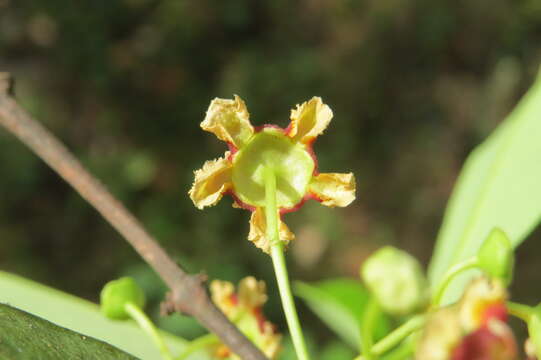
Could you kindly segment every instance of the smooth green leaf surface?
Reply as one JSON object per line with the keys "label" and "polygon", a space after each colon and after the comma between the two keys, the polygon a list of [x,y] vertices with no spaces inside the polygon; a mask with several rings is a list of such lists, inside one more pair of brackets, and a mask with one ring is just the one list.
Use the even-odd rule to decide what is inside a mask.
{"label": "smooth green leaf surface", "polygon": [[[439,234],[434,255],[429,270],[430,282],[435,286],[449,267],[475,254],[484,240],[493,228],[499,227],[509,236],[514,247],[520,244],[536,226],[541,218],[541,80],[539,76],[536,82],[514,110],[490,136],[470,154],[461,172],[445,213],[443,224]],[[476,271],[471,271],[459,277],[451,284],[444,299],[445,303],[456,300],[467,282]]]}
{"label": "smooth green leaf surface", "polygon": [[[63,327],[106,342],[135,356],[142,359],[160,359],[160,353],[150,339],[133,321],[113,321],[106,318],[101,314],[98,305],[15,275],[0,271],[0,302],[5,303],[45,319]],[[186,347],[186,341],[164,332],[164,338],[174,355],[179,353]],[[199,353],[189,357],[193,360],[203,360],[207,358],[204,354]]]}
{"label": "smooth green leaf surface", "polygon": [[50,322],[9,306],[0,304],[0,359],[13,360],[31,360],[35,359],[48,360],[66,359],[125,360],[136,360],[136,358],[106,343],[57,326]]}
{"label": "smooth green leaf surface", "polygon": [[[309,284],[298,281],[294,283],[294,291],[296,295],[303,299],[314,313],[328,326],[348,344],[355,349],[359,350],[360,340],[361,342],[360,325],[364,307],[367,303],[369,297],[368,292],[360,282],[353,279],[340,278],[322,281],[314,284]],[[381,335],[387,331],[388,327],[386,318],[382,315],[375,333]]]}

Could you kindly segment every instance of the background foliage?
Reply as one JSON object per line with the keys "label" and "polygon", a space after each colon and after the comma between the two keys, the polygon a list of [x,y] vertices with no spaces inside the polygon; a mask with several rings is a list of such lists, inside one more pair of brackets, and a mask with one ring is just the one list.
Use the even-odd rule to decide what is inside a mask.
{"label": "background foliage", "polygon": [[[0,67],[16,75],[18,99],[66,143],[101,180],[134,211],[175,257],[192,271],[206,270],[210,277],[236,281],[248,273],[268,281],[271,297],[267,312],[285,330],[269,259],[245,240],[248,230],[248,213],[229,209],[228,200],[204,212],[196,211],[186,194],[193,177],[192,170],[223,152],[223,144],[198,128],[211,98],[238,95],[245,99],[255,125],[269,122],[287,125],[290,108],[314,95],[322,96],[336,114],[329,130],[315,145],[322,171],[354,171],[359,181],[358,200],[348,209],[332,210],[308,203],[301,212],[289,215],[287,222],[298,237],[289,251],[293,277],[307,282],[334,276],[357,276],[359,263],[382,244],[394,244],[428,262],[446,202],[466,155],[502,120],[535,78],[541,58],[541,5],[537,0],[463,1],[440,0],[296,1],[198,1],[156,0],[80,1],[0,0]],[[112,278],[130,273],[141,282],[153,303],[149,311],[155,313],[164,288],[126,243],[86,204],[45,165],[9,135],[0,130],[0,268],[95,301],[103,284]],[[535,287],[519,286],[541,280],[535,268],[539,241],[529,241],[519,250],[513,295],[524,302],[538,300]],[[300,308],[314,343],[325,343],[331,335],[305,308]],[[161,319],[162,325],[190,338],[201,332],[190,320]],[[529,237],[540,239],[539,230]]]}

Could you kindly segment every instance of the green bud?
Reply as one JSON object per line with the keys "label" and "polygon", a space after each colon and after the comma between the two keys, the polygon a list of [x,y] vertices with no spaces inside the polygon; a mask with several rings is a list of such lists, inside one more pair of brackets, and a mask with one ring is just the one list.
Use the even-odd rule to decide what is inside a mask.
{"label": "green bud", "polygon": [[539,304],[532,313],[530,318],[528,322],[528,329],[529,335],[534,347],[537,359],[541,359],[541,304]]}
{"label": "green bud", "polygon": [[479,268],[492,277],[502,279],[507,285],[511,282],[513,273],[514,259],[512,244],[506,234],[500,228],[494,228],[483,243],[477,254]]}
{"label": "green bud", "polygon": [[128,319],[129,315],[125,309],[125,305],[130,302],[140,308],[144,307],[145,301],[145,296],[142,290],[132,278],[128,277],[124,277],[119,279],[111,281],[105,285],[100,294],[101,302],[101,310],[104,315],[110,319],[121,320]]}
{"label": "green bud", "polygon": [[361,269],[361,277],[383,310],[388,313],[394,315],[405,315],[413,312],[426,304],[428,297],[428,288],[427,281],[420,265],[414,257],[405,252],[390,246],[386,246],[375,253],[366,260]]}

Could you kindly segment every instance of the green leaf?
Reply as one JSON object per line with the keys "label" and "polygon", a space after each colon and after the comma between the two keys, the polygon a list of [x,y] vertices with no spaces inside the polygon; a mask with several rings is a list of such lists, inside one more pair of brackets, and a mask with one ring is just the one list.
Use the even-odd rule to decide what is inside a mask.
{"label": "green leaf", "polygon": [[55,325],[53,323],[6,305],[0,304],[0,352],[0,358],[4,359],[23,360],[40,359],[44,360],[69,359],[88,359],[105,360],[109,359],[130,360],[135,360],[136,358],[104,342],[80,334]]}
{"label": "green leaf", "polygon": [[[15,275],[0,271],[0,301],[46,319],[60,326],[106,342],[135,356],[142,359],[160,359],[160,353],[149,337],[132,321],[125,321],[121,322],[110,320],[101,314],[98,305]],[[173,354],[178,354],[186,347],[187,341],[167,333],[162,333],[166,342]],[[189,360],[200,360],[207,359],[206,355],[200,353],[192,355]]]}
{"label": "green leaf", "polygon": [[[435,286],[441,281],[444,274],[451,266],[475,254],[484,240],[494,227],[501,228],[509,237],[514,247],[520,244],[536,226],[541,218],[541,77],[536,82],[515,109],[489,137],[470,154],[463,168],[447,207],[429,271],[431,283]],[[469,279],[475,274],[474,270],[456,278],[447,291],[444,304],[457,299]]]}
{"label": "green leaf", "polygon": [[[303,299],[314,313],[328,326],[348,344],[358,351],[361,341],[360,327],[363,310],[368,301],[369,296],[368,292],[360,282],[356,280],[343,278],[322,281],[314,284],[309,284],[298,281],[294,283],[294,291],[296,295]],[[376,332],[376,337],[382,335],[388,331],[388,321],[382,314]]]}

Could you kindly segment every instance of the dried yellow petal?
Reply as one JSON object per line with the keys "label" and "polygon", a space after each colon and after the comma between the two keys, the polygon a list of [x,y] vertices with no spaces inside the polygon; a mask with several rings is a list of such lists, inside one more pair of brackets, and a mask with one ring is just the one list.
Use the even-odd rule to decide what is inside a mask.
{"label": "dried yellow petal", "polygon": [[350,204],[355,198],[356,183],[353,173],[321,173],[312,179],[312,183],[310,185],[310,191],[320,200],[322,204],[331,207],[336,207],[334,206],[344,207]]}
{"label": "dried yellow petal", "polygon": [[297,105],[297,108],[291,110],[291,121],[289,131],[289,136],[296,141],[307,143],[311,142],[325,130],[333,117],[333,113],[329,106],[323,103],[321,97],[314,97],[307,102],[305,102],[301,105]]}
{"label": "dried yellow petal", "polygon": [[216,98],[212,101],[207,111],[205,119],[201,124],[201,128],[206,131],[213,133],[220,139],[234,145],[237,149],[245,145],[254,133],[254,129],[249,120],[249,114],[245,104],[236,94],[233,100]]}
{"label": "dried yellow petal", "polygon": [[[258,207],[253,213],[250,219],[250,229],[248,237],[248,240],[252,241],[255,245],[261,249],[266,253],[270,253],[271,241],[266,238],[266,220],[264,208]],[[295,236],[283,222],[279,219],[279,234],[280,240],[287,242],[293,240]]]}
{"label": "dried yellow petal", "polygon": [[224,158],[220,158],[215,160],[205,162],[202,169],[195,171],[195,180],[189,192],[190,197],[197,208],[202,209],[207,206],[213,206],[220,200],[225,192],[232,186],[231,177],[231,163],[227,159],[229,156],[229,152],[226,152]]}

